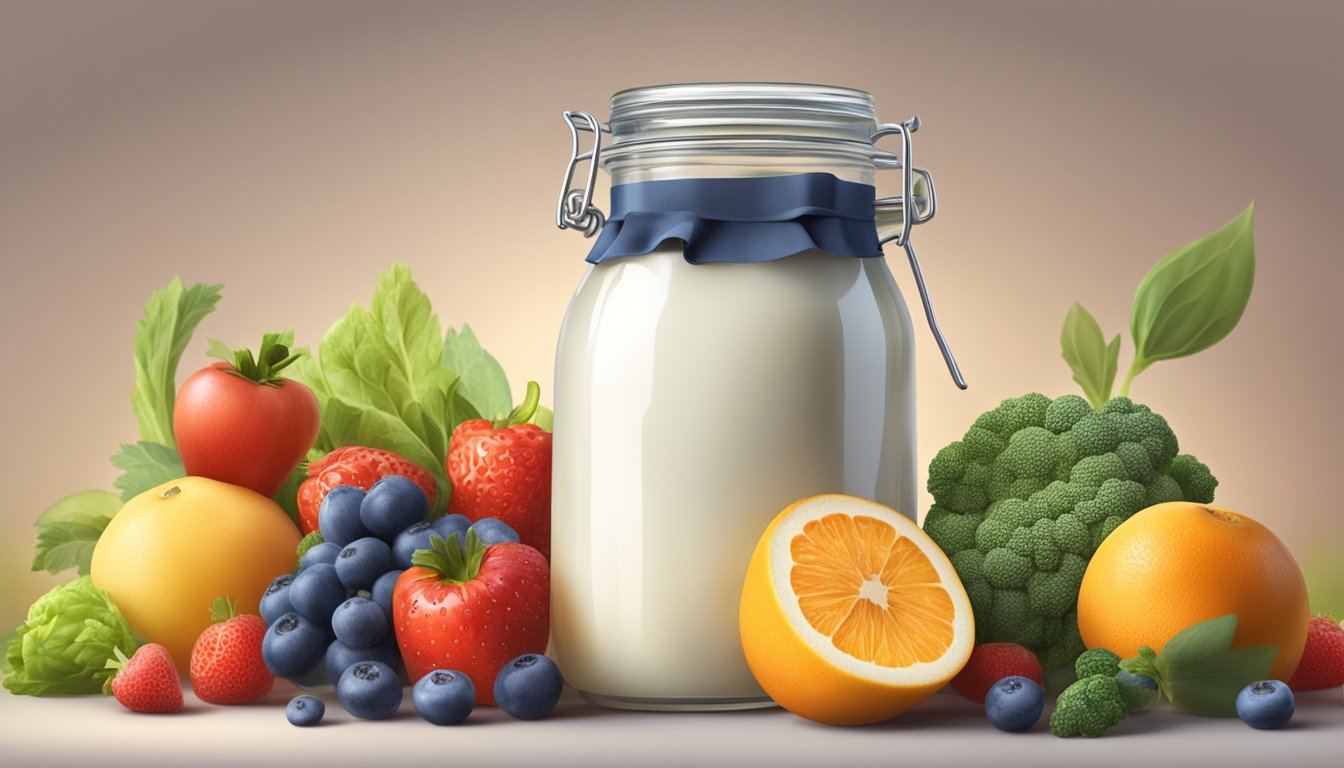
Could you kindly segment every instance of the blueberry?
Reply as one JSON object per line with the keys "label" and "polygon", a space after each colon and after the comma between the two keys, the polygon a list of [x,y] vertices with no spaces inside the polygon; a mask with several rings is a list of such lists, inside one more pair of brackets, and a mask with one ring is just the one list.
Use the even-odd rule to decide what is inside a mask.
{"label": "blueberry", "polygon": [[365,537],[352,542],[342,549],[335,563],[335,570],[341,583],[350,590],[369,590],[381,575],[394,569],[392,554],[389,545],[380,539],[372,537]]}
{"label": "blueberry", "polygon": [[390,622],[392,618],[394,589],[397,581],[403,572],[402,570],[393,570],[385,573],[376,580],[371,590],[371,599],[383,609]]}
{"label": "blueberry", "polygon": [[294,610],[288,594],[290,586],[296,574],[292,573],[287,573],[274,578],[261,597],[259,608],[260,614],[267,625],[273,624],[280,616]]}
{"label": "blueberry", "polygon": [[465,544],[467,532],[471,525],[471,521],[464,515],[458,514],[451,514],[438,519],[432,524],[437,534],[447,541],[455,533],[459,547]]}
{"label": "blueberry", "polygon": [[519,542],[520,538],[515,530],[502,521],[495,518],[483,518],[472,525],[470,530],[475,531],[483,544],[488,545],[507,542]]}
{"label": "blueberry", "polygon": [[468,676],[459,671],[435,670],[422,677],[412,688],[412,699],[415,709],[424,720],[437,725],[452,725],[462,722],[473,710],[476,696],[474,685]]}
{"label": "blueberry", "polygon": [[1288,723],[1292,717],[1295,709],[1294,697],[1289,687],[1280,680],[1261,680],[1246,686],[1237,696],[1235,705],[1238,716],[1246,724],[1258,729],[1277,729]]}
{"label": "blueberry", "polygon": [[317,564],[299,572],[295,577],[288,590],[288,597],[295,610],[310,620],[324,627],[330,627],[330,619],[336,607],[348,597],[347,589],[342,583],[335,566],[328,564]]}
{"label": "blueberry", "polygon": [[308,727],[318,724],[322,719],[325,713],[325,703],[318,698],[308,695],[301,695],[291,699],[286,708],[286,715],[289,722],[293,725],[301,727]]}
{"label": "blueberry", "polygon": [[373,534],[391,543],[405,529],[419,522],[425,521],[428,511],[428,500],[424,492],[410,479],[397,475],[389,475],[376,482],[369,490],[360,508],[360,516],[363,526]]}
{"label": "blueberry", "polygon": [[421,522],[413,525],[401,532],[396,538],[392,546],[394,564],[397,568],[406,569],[412,566],[411,558],[415,551],[430,548],[430,538],[438,533],[430,523]]}
{"label": "blueberry", "polygon": [[1043,694],[1039,685],[1031,679],[1020,676],[1008,676],[997,681],[987,692],[985,703],[986,716],[997,729],[1008,732],[1018,732],[1027,730],[1036,724],[1042,715],[1044,704]]}
{"label": "blueberry", "polygon": [[332,616],[331,625],[337,639],[352,648],[366,648],[376,645],[387,637],[389,626],[387,616],[379,605],[369,599],[357,596],[348,599],[338,606]]}
{"label": "blueberry", "polygon": [[560,699],[563,683],[559,669],[552,660],[545,656],[536,654],[525,654],[514,659],[502,668],[495,679],[493,690],[496,704],[513,717],[526,720],[537,719],[549,713]]}
{"label": "blueberry", "polygon": [[378,661],[394,669],[400,664],[400,654],[394,638],[390,634],[385,640],[369,648],[353,648],[338,640],[332,641],[326,650],[324,668],[330,681],[339,681],[347,668],[358,662]]}
{"label": "blueberry", "polygon": [[328,492],[319,506],[319,528],[324,540],[340,547],[370,534],[361,521],[360,510],[367,492],[356,486],[337,486]]}
{"label": "blueberry", "polygon": [[391,667],[381,662],[373,661],[355,663],[346,669],[336,686],[336,693],[340,702],[351,715],[364,719],[383,719],[395,714],[403,699],[402,685],[397,675]]}
{"label": "blueberry", "polygon": [[284,678],[296,678],[309,671],[321,661],[329,641],[326,630],[298,613],[290,612],[278,618],[267,630],[263,638],[262,647],[263,659],[272,674]]}
{"label": "blueberry", "polygon": [[299,560],[298,567],[302,570],[321,563],[334,564],[336,559],[342,549],[331,542],[324,541],[309,548]]}

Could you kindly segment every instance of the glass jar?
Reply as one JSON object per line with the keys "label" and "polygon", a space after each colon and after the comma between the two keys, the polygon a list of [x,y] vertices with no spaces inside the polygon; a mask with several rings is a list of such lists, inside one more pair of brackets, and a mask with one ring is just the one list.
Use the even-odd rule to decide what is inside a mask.
{"label": "glass jar", "polygon": [[[771,704],[746,666],[739,639],[738,601],[747,565],[759,537],[774,516],[797,499],[827,491],[862,495],[916,518],[915,385],[911,318],[880,250],[877,217],[915,261],[908,230],[934,214],[932,179],[909,163],[909,135],[918,124],[878,125],[871,95],[856,90],[814,85],[724,83],[658,86],[624,91],[613,96],[608,127],[588,113],[566,112],[575,143],[557,214],[557,225],[601,234],[564,319],[556,361],[552,525],[552,648],[567,681],[591,702],[619,708],[684,710],[746,708]],[[590,203],[598,166],[611,173],[613,212],[609,221]],[[876,199],[873,179],[878,168],[902,169],[902,196]],[[891,133],[902,137],[898,154],[875,148],[874,139]],[[584,189],[573,188],[577,165],[591,161]],[[592,152],[580,153],[581,132],[594,138]]]}

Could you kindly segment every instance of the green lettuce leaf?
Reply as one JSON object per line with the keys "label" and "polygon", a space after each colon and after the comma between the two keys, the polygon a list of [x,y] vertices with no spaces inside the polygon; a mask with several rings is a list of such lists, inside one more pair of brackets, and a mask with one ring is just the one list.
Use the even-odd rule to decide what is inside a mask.
{"label": "green lettuce leaf", "polygon": [[52,589],[30,607],[26,620],[6,645],[4,687],[16,695],[63,695],[99,693],[115,671],[106,668],[106,662],[115,656],[114,648],[129,656],[135,651],[136,643],[129,624],[105,591],[95,588],[87,575]]}
{"label": "green lettuce leaf", "polygon": [[113,465],[123,472],[113,484],[121,492],[122,501],[128,501],[143,492],[169,481],[183,477],[186,473],[177,449],[156,443],[142,440],[135,443],[122,445],[117,453],[111,459]]}
{"label": "green lettuce leaf", "polygon": [[108,523],[120,508],[122,501],[115,493],[99,490],[90,490],[68,496],[54,503],[43,512],[33,524],[39,530],[36,551],[31,567],[33,571],[46,571],[54,575],[74,566],[80,575],[88,574],[94,546]]}
{"label": "green lettuce leaf", "polygon": [[175,448],[172,420],[176,391],[176,374],[180,359],[198,324],[213,311],[219,299],[222,286],[197,284],[184,288],[180,279],[175,278],[168,286],[152,294],[145,307],[145,314],[137,323],[134,346],[136,386],[131,395],[132,406],[139,425],[141,439]]}
{"label": "green lettuce leaf", "polygon": [[484,418],[495,420],[507,415],[513,407],[512,397],[505,372],[495,358],[483,349],[469,325],[464,325],[460,333],[449,327],[445,334],[442,359],[443,366],[453,371],[459,376],[460,384],[458,391]]}

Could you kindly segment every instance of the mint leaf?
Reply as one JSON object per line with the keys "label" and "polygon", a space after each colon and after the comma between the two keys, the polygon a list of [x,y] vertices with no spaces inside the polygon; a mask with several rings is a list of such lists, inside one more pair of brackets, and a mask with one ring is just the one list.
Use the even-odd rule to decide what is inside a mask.
{"label": "mint leaf", "polygon": [[168,286],[152,294],[145,307],[144,315],[137,323],[134,346],[136,386],[131,395],[132,406],[139,425],[141,439],[175,448],[172,417],[176,393],[176,375],[179,361],[197,326],[203,318],[213,311],[220,298],[221,285],[196,284],[184,289],[180,278],[175,278]]}
{"label": "mint leaf", "polygon": [[1268,675],[1278,652],[1274,645],[1231,649],[1239,617],[1232,614],[1204,621],[1187,628],[1172,638],[1157,655],[1155,663],[1141,651],[1141,658],[1122,661],[1121,669],[1154,677],[1162,692],[1169,700],[1201,714],[1220,716],[1235,716],[1235,697],[1246,685]]}
{"label": "mint leaf", "polygon": [[71,567],[77,568],[79,575],[87,575],[95,544],[108,523],[120,508],[122,502],[115,494],[100,490],[90,490],[67,496],[48,507],[33,524],[38,530],[38,542],[31,568],[35,571],[46,571],[55,575]]}
{"label": "mint leaf", "polygon": [[505,372],[495,358],[482,348],[470,325],[464,325],[460,333],[449,327],[445,333],[442,360],[443,365],[457,374],[460,380],[459,393],[474,406],[475,410],[484,418],[495,420],[508,413],[513,406],[510,390]]}
{"label": "mint leaf", "polygon": [[113,484],[121,493],[122,501],[128,501],[143,492],[169,481],[183,477],[186,473],[176,449],[150,441],[140,441],[132,444],[123,444],[111,460],[113,465],[123,472]]}
{"label": "mint leaf", "polygon": [[1063,357],[1073,372],[1073,379],[1081,386],[1089,401],[1095,409],[1100,409],[1110,398],[1117,371],[1120,338],[1118,334],[1108,345],[1104,340],[1100,327],[1091,314],[1076,301],[1067,313],[1061,336],[1061,348]]}
{"label": "mint leaf", "polygon": [[1127,394],[1129,380],[1154,362],[1192,355],[1213,345],[1228,335],[1238,323],[1248,303],[1254,281],[1255,257],[1252,204],[1221,228],[1182,247],[1166,256],[1150,269],[1139,285],[1131,308],[1130,328],[1135,347],[1135,358],[1121,394]]}

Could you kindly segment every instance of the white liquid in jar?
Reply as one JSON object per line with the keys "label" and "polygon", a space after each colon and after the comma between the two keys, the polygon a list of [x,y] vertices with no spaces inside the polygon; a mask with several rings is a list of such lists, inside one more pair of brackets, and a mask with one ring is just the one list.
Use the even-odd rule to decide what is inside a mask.
{"label": "white liquid in jar", "polygon": [[690,265],[676,246],[645,255],[611,260],[589,268],[570,305],[558,344],[555,403],[552,586],[553,649],[568,682],[593,701],[614,706],[675,709],[734,708],[769,704],[744,661],[739,639],[738,604],[747,564],[761,533],[779,512],[801,497],[840,491],[873,499],[915,518],[914,377],[910,318],[885,262],[809,252],[767,263]]}

